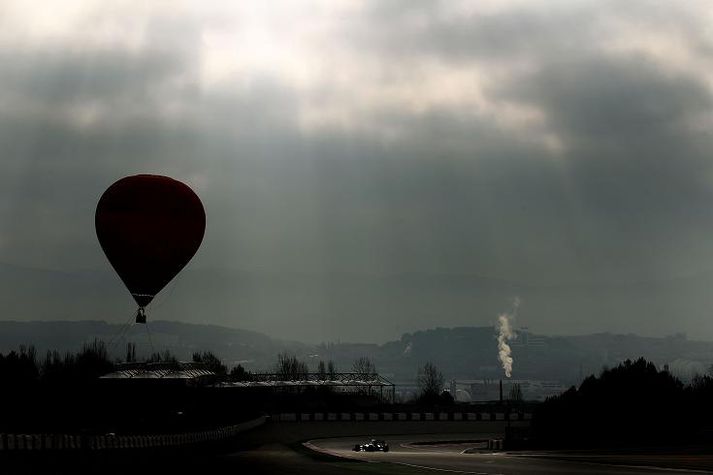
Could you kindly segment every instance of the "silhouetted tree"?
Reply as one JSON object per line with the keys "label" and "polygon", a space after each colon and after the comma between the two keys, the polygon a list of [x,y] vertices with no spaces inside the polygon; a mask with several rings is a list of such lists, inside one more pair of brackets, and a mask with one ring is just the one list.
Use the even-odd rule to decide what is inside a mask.
{"label": "silhouetted tree", "polygon": [[81,351],[76,356],[75,362],[77,369],[77,374],[80,379],[89,380],[93,380],[114,370],[114,365],[110,359],[104,342],[96,339],[92,343],[84,344]]}
{"label": "silhouetted tree", "polygon": [[55,383],[61,381],[67,377],[65,373],[66,369],[65,361],[69,359],[71,355],[67,354],[64,359],[57,350],[51,351],[48,350],[44,360],[40,367],[40,376],[43,381],[50,383]]}
{"label": "silhouetted tree", "polygon": [[214,372],[217,375],[221,376],[227,374],[227,368],[216,355],[208,351],[201,352],[194,352],[192,356],[192,361],[197,363],[201,363],[205,365],[207,369]]}
{"label": "silhouetted tree", "polygon": [[232,368],[230,374],[231,378],[235,381],[250,381],[252,378],[250,372],[246,371],[242,365],[238,364]]}
{"label": "silhouetted tree", "polygon": [[419,369],[417,377],[417,386],[419,390],[419,398],[422,402],[431,403],[438,402],[439,396],[441,393],[446,380],[443,375],[432,362],[426,362],[423,367]]}
{"label": "silhouetted tree", "polygon": [[137,361],[136,360],[136,344],[134,343],[128,342],[127,345],[126,362],[128,363]]}
{"label": "silhouetted tree", "polygon": [[376,373],[376,365],[367,357],[363,356],[355,360],[352,366],[352,372],[357,373],[361,377],[367,377]]}
{"label": "silhouetted tree", "polygon": [[39,374],[35,348],[32,346],[27,347],[23,345],[19,347],[19,352],[11,351],[5,356],[0,355],[0,373],[4,385],[11,386],[20,386],[27,385],[38,380]]}
{"label": "silhouetted tree", "polygon": [[331,359],[330,361],[329,359],[327,367],[327,371],[330,380],[335,380],[336,378],[336,368],[334,363]]}
{"label": "silhouetted tree", "polygon": [[147,362],[152,363],[178,363],[178,359],[167,349],[162,352],[156,352],[152,353],[150,357],[147,360]]}
{"label": "silhouetted tree", "polygon": [[52,385],[75,385],[92,382],[101,376],[114,371],[114,363],[109,359],[105,344],[101,341],[95,340],[91,343],[85,343],[82,348],[77,354],[67,353],[63,355],[56,351],[48,351],[42,363],[38,365],[41,383]]}
{"label": "silhouetted tree", "polygon": [[320,360],[318,364],[318,366],[317,371],[319,375],[319,379],[323,381],[327,379],[327,373],[326,366],[324,362],[325,361]]}
{"label": "silhouetted tree", "polygon": [[297,359],[296,355],[291,355],[285,352],[278,355],[278,361],[275,372],[281,380],[290,381],[294,381],[306,379],[307,375],[309,372],[307,364]]}

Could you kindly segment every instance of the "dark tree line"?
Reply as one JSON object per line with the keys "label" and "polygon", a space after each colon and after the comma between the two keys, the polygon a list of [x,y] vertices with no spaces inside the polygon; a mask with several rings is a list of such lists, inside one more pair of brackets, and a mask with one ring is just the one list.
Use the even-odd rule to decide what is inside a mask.
{"label": "dark tree line", "polygon": [[[5,354],[0,353],[0,378],[10,387],[19,387],[35,384],[76,384],[95,380],[99,377],[115,370],[117,362],[109,357],[106,346],[103,341],[95,340],[90,343],[85,343],[77,353],[49,351],[40,359],[34,346],[21,346],[17,351],[13,350]],[[208,351],[193,353],[192,362],[201,363],[208,369],[220,376],[227,374],[227,368],[217,356]],[[143,361],[150,363],[178,363],[178,359],[168,349],[161,352],[155,352]],[[126,362],[137,362],[135,344],[129,343],[127,347]]]}
{"label": "dark tree line", "polygon": [[114,370],[115,366],[108,356],[106,348],[103,342],[95,340],[91,343],[85,344],[77,354],[67,353],[61,355],[56,351],[48,351],[43,362],[39,366],[39,375],[42,382],[58,384],[74,384],[91,381]]}
{"label": "dark tree line", "polygon": [[713,410],[710,403],[713,399],[713,377],[705,375],[695,378],[690,385],[685,385],[666,370],[658,370],[654,364],[641,358],[634,361],[628,360],[611,369],[606,369],[600,375],[587,377],[578,388],[573,387],[562,394],[548,399],[536,410],[533,422],[533,436],[539,444],[555,446],[605,446],[659,444],[685,442],[703,437],[713,426]]}
{"label": "dark tree line", "polygon": [[18,351],[11,351],[4,355],[0,353],[0,376],[8,388],[20,388],[35,384],[76,384],[80,382],[92,380],[113,370],[115,365],[109,358],[103,342],[95,340],[91,343],[86,343],[79,352],[61,354],[56,351],[48,351],[43,359],[39,358],[34,347],[21,346]]}
{"label": "dark tree line", "polygon": [[36,381],[40,374],[38,366],[36,350],[33,346],[27,347],[21,346],[19,351],[11,351],[6,355],[0,354],[0,376],[6,384],[10,385],[27,384]]}
{"label": "dark tree line", "polygon": [[[223,398],[213,398],[210,391],[199,392],[192,385],[183,385],[176,381],[167,381],[162,385],[151,379],[141,380],[99,379],[104,375],[119,369],[119,362],[111,359],[103,342],[96,340],[86,344],[76,353],[51,351],[42,356],[30,345],[0,355],[0,378],[3,388],[0,392],[0,432],[71,432],[92,431],[105,432],[179,429],[185,426],[201,426],[209,421],[225,421],[243,417],[244,408],[231,405]],[[193,359],[219,375],[225,374],[226,368],[217,356],[206,351],[194,353]],[[177,364],[177,358],[168,350],[141,359],[147,363]],[[135,345],[128,344],[125,362],[132,363],[137,362]]]}

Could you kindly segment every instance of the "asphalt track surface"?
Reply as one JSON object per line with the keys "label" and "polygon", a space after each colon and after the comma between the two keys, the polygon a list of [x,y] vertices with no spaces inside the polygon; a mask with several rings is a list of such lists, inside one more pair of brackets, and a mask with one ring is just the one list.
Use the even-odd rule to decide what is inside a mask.
{"label": "asphalt track surface", "polygon": [[[712,458],[706,455],[625,455],[567,454],[550,452],[510,453],[483,450],[483,443],[437,443],[444,440],[463,440],[463,434],[458,435],[459,439],[454,439],[446,434],[415,437],[410,435],[388,437],[390,448],[389,453],[373,452],[352,452],[354,444],[365,442],[364,438],[351,437],[313,440],[306,445],[319,452],[366,463],[382,465],[375,473],[390,473],[393,466],[407,467],[422,473],[458,473],[484,475],[545,474],[619,474],[623,475],[660,473],[683,474],[713,473],[703,468]],[[433,445],[415,445],[414,442],[425,442],[432,441]]]}
{"label": "asphalt track surface", "polygon": [[[271,443],[218,456],[197,456],[189,452],[177,457],[144,459],[120,458],[109,464],[104,460],[63,463],[26,463],[0,464],[0,474],[60,474],[135,475],[144,473],[173,475],[182,473],[201,474],[292,475],[358,475],[381,474],[391,475],[458,474],[492,475],[531,474],[608,474],[613,475],[650,474],[689,474],[712,473],[712,471],[662,468],[651,466],[633,466],[597,463],[587,460],[563,460],[548,456],[526,456],[504,453],[462,454],[464,444],[442,445],[437,447],[409,446],[410,437],[388,439],[394,448],[388,453],[352,453],[348,447],[364,439],[350,438],[317,440],[311,442],[319,447],[351,458],[342,458],[311,451],[301,446],[279,443]],[[405,447],[395,445],[403,442]],[[617,463],[627,463],[626,459]]]}

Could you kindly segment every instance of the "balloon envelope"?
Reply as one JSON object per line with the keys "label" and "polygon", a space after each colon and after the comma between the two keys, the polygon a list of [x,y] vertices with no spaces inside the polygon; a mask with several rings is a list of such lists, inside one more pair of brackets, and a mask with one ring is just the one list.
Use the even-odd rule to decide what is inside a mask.
{"label": "balloon envelope", "polygon": [[199,197],[186,185],[169,177],[154,175],[137,175],[120,179],[108,188],[99,200],[95,216],[95,226],[98,239],[108,259],[140,307],[148,305],[157,293],[181,271],[198,250],[204,235],[206,221],[205,212]]}

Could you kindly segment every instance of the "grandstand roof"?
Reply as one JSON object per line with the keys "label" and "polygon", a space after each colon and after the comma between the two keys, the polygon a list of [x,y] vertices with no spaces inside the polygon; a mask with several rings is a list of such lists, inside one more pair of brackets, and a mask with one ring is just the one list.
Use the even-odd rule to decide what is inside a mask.
{"label": "grandstand roof", "polygon": [[215,373],[205,368],[205,366],[199,363],[176,362],[174,363],[128,363],[118,365],[117,370],[101,377],[100,379],[151,379],[174,380],[190,380],[215,376]]}

